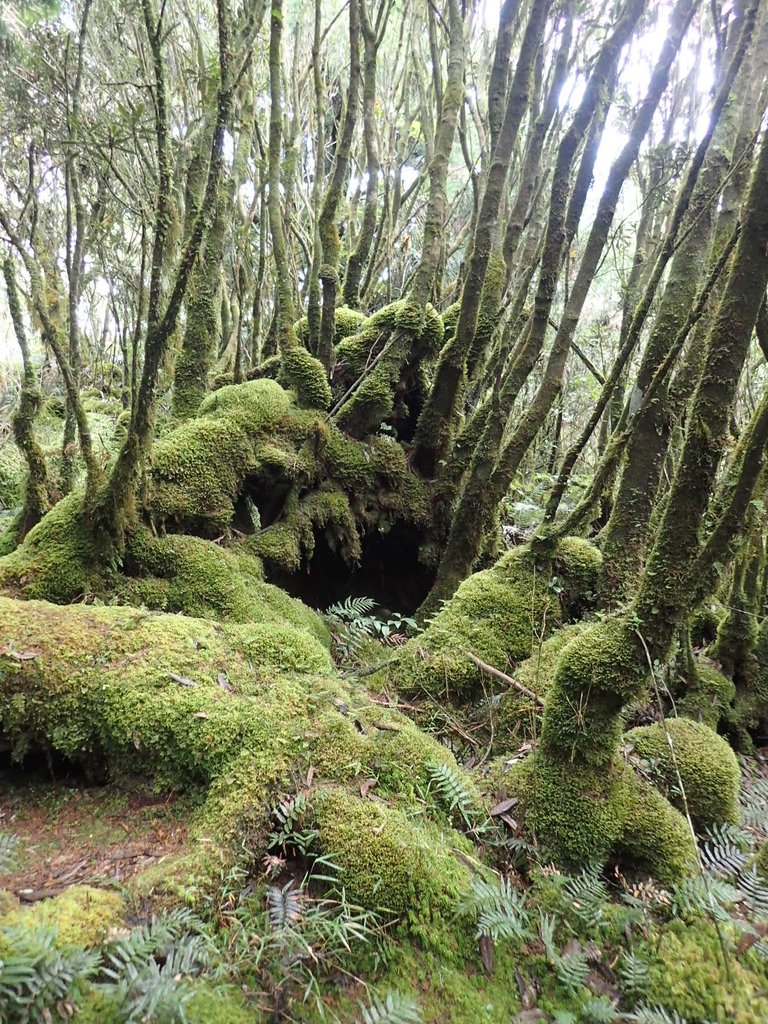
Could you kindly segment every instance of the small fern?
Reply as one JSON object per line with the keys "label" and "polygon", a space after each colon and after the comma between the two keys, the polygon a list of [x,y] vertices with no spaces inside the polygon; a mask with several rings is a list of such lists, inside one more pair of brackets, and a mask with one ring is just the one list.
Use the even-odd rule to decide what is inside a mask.
{"label": "small fern", "polygon": [[649,976],[649,970],[647,962],[631,950],[627,950],[623,955],[617,969],[617,975],[625,992],[635,998],[644,994],[647,988]]}
{"label": "small fern", "polygon": [[352,622],[369,614],[376,608],[376,601],[366,596],[354,597],[349,596],[344,601],[333,604],[326,609],[325,614],[328,618],[342,622]]}
{"label": "small fern", "polygon": [[571,907],[582,920],[592,927],[597,926],[603,917],[609,901],[609,894],[606,884],[600,876],[597,868],[586,868],[577,875],[569,876],[564,883],[564,892],[568,899]]}
{"label": "small fern", "polygon": [[471,893],[465,897],[459,907],[459,912],[476,918],[478,928],[477,937],[524,939],[531,937],[529,912],[526,907],[523,896],[514,889],[509,879],[501,878],[496,882],[490,882],[476,877],[472,882]]}
{"label": "small fern", "polygon": [[17,837],[8,833],[0,832],[0,874],[6,873],[12,869],[18,855],[20,843]]}
{"label": "small fern", "polygon": [[93,976],[99,966],[99,954],[80,949],[64,953],[55,947],[56,934],[54,930],[42,928],[30,930],[21,926],[2,929],[2,938],[12,952],[0,961],[0,1019],[7,1024],[21,1024],[50,1018],[50,1009],[67,996],[77,982]]}
{"label": "small fern", "polygon": [[452,814],[457,815],[468,830],[473,830],[477,824],[479,813],[475,798],[466,786],[464,780],[459,772],[447,764],[432,762],[427,767],[429,782],[428,792],[433,793],[439,802]]}
{"label": "small fern", "polygon": [[374,997],[368,1006],[360,1005],[361,1015],[359,1019],[360,1024],[421,1024],[423,1017],[417,1004],[411,998],[395,992],[388,992],[383,1000]]}
{"label": "small fern", "polygon": [[616,1008],[607,996],[602,995],[588,997],[581,1005],[580,1010],[580,1020],[587,1024],[612,1024],[616,1019]]}
{"label": "small fern", "polygon": [[271,887],[267,893],[267,901],[270,924],[273,930],[278,932],[294,927],[301,921],[303,914],[302,906],[303,894],[294,884],[292,879],[281,888]]}
{"label": "small fern", "polygon": [[[676,1011],[669,1011],[660,1006],[645,1006],[639,1008],[633,1013],[626,1016],[625,1019],[636,1024],[689,1024],[687,1020],[679,1015]],[[713,1024],[713,1021],[701,1021],[701,1024]],[[698,1022],[689,1022],[692,1024],[698,1024]]]}

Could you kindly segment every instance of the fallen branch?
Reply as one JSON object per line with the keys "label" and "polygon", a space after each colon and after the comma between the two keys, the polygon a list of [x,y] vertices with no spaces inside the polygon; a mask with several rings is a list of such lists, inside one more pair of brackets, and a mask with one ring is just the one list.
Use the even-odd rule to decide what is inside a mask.
{"label": "fallen branch", "polygon": [[493,676],[526,696],[535,702],[537,706],[543,709],[544,705],[544,700],[538,695],[510,676],[483,661],[471,652],[467,651],[466,654],[469,659],[483,671]]}

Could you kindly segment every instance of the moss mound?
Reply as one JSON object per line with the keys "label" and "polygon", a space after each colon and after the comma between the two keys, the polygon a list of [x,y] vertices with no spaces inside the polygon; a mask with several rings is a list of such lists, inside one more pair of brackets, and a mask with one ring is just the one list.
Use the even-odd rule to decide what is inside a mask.
{"label": "moss mound", "polygon": [[[467,656],[467,651],[496,668],[506,671],[510,664],[530,658],[538,648],[540,640],[568,618],[572,610],[571,595],[589,593],[594,587],[600,562],[599,552],[584,540],[565,537],[551,561],[540,562],[528,547],[516,548],[503,555],[492,568],[475,573],[461,584],[453,598],[435,615],[422,634],[404,646],[394,663],[393,680],[403,692],[415,694],[421,691],[466,700],[483,692],[481,672]],[[486,688],[499,689],[500,685],[485,677]],[[557,588],[550,586],[555,576],[558,582]]]}
{"label": "moss mound", "polygon": [[[677,806],[686,806],[696,828],[704,828],[714,824],[737,823],[739,819],[740,770],[736,756],[726,741],[706,725],[683,718],[673,718],[665,721],[664,725],[658,724],[633,729],[626,734],[626,738],[639,756],[651,762],[671,800]],[[681,782],[685,796],[685,804],[679,791]],[[674,757],[670,749],[670,739],[674,750]]]}
{"label": "moss mound", "polygon": [[[394,881],[385,892],[391,910],[404,913],[406,887],[416,919],[430,902],[446,907],[466,871],[449,850],[470,848],[437,810],[425,812],[416,795],[428,785],[430,766],[443,763],[459,771],[451,754],[398,713],[373,703],[365,692],[335,678],[327,650],[309,631],[285,624],[226,624],[123,607],[60,606],[0,598],[0,633],[9,646],[0,657],[0,734],[20,760],[33,748],[55,753],[97,775],[150,777],[159,788],[202,786],[209,794],[192,827],[193,852],[141,874],[133,885],[143,895],[169,891],[186,900],[196,900],[244,850],[258,859],[265,850],[271,810],[292,774],[304,779],[311,766],[317,792],[315,807],[323,849],[337,856],[351,889],[377,907],[385,902],[354,868],[363,851],[379,849],[375,859],[384,872],[384,849],[403,861],[410,880],[397,894]],[[381,797],[359,797],[340,783],[359,786],[359,778],[370,779],[395,806],[382,810]],[[387,836],[372,831],[385,821]]]}
{"label": "moss mound", "polygon": [[62,947],[73,946],[98,946],[106,940],[110,930],[124,924],[125,910],[121,897],[116,893],[85,886],[72,886],[54,897],[28,906],[20,906],[0,916],[0,928],[19,926],[25,929],[48,928],[55,930],[57,945]]}
{"label": "moss mound", "polygon": [[[514,678],[522,685],[541,698],[545,696],[553,680],[558,657],[565,646],[587,629],[586,623],[578,622],[561,627],[553,635],[536,646],[531,656],[518,664],[514,671]],[[513,749],[514,744],[524,737],[539,734],[537,722],[541,715],[541,707],[536,701],[513,687],[500,694],[494,720],[495,736],[495,748],[501,751]]]}
{"label": "moss mound", "polygon": [[731,708],[736,696],[736,685],[713,664],[703,659],[698,659],[696,666],[696,681],[676,704],[677,711],[680,716],[697,721],[715,730],[722,719],[731,717]]}
{"label": "moss mound", "polygon": [[450,829],[441,829],[433,823],[416,821],[399,808],[365,799],[340,787],[332,787],[316,793],[311,801],[322,851],[329,855],[341,870],[340,879],[351,900],[364,906],[383,908],[398,916],[409,914],[425,919],[434,915],[449,914],[469,888],[470,872],[452,851],[458,840],[459,849],[468,852],[472,849]]}
{"label": "moss mound", "polygon": [[577,870],[586,865],[617,859],[631,869],[651,873],[663,882],[672,881],[684,874],[694,862],[695,848],[686,820],[656,790],[618,761],[609,768],[573,770],[571,766],[534,754],[505,772],[494,773],[490,780],[521,799],[526,830],[534,834],[546,857],[565,870]]}
{"label": "moss mound", "polygon": [[660,1005],[689,1022],[711,1021],[715,1024],[763,1024],[768,1018],[768,1001],[764,964],[753,951],[746,956],[736,956],[736,938],[729,929],[717,928],[710,922],[698,921],[694,923],[672,922],[661,932],[651,935],[643,953],[649,958],[648,1001],[650,1005]]}

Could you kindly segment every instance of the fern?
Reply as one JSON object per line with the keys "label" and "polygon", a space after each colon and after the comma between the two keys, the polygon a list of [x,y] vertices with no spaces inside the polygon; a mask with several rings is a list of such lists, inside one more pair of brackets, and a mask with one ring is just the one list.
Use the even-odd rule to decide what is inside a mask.
{"label": "fern", "polygon": [[568,877],[564,884],[564,893],[568,897],[570,905],[580,918],[592,927],[597,926],[603,916],[609,901],[609,896],[607,887],[596,868],[585,868],[580,874]]}
{"label": "fern", "polygon": [[0,961],[0,1019],[8,1024],[25,1024],[50,1017],[49,1009],[70,993],[77,982],[93,976],[99,965],[99,954],[78,949],[65,953],[57,949],[55,944],[56,934],[53,929],[28,930],[20,925],[4,929],[1,934],[11,953]]}
{"label": "fern", "polygon": [[612,1024],[616,1019],[616,1008],[607,996],[593,996],[586,999],[581,1006],[581,1020],[586,1024]]}
{"label": "fern", "polygon": [[362,596],[360,597],[347,597],[344,601],[333,604],[326,609],[325,613],[326,617],[340,622],[349,623],[368,615],[376,608],[376,602],[368,597]]}
{"label": "fern", "polygon": [[478,811],[475,799],[472,793],[468,790],[460,773],[449,765],[433,762],[427,766],[429,778],[429,790],[434,792],[440,803],[444,805],[451,814],[458,814],[467,829],[472,830],[475,826],[478,815]]}
{"label": "fern", "polygon": [[748,854],[744,851],[749,849],[751,838],[743,829],[733,825],[723,824],[711,826],[704,835],[701,845],[701,858],[703,866],[713,875],[726,879],[738,875],[748,860]]}
{"label": "fern", "polygon": [[280,847],[289,847],[298,850],[302,855],[307,856],[314,846],[318,835],[317,829],[307,828],[303,829],[299,828],[299,823],[308,811],[308,803],[305,793],[300,793],[282,801],[273,811],[272,815],[278,826],[277,830],[270,835],[269,848]]}
{"label": "fern", "polygon": [[290,880],[283,888],[271,887],[267,893],[267,899],[270,924],[273,930],[279,932],[295,926],[302,918],[302,892],[295,887],[293,880]]}
{"label": "fern", "polygon": [[361,1015],[359,1019],[360,1024],[421,1024],[423,1017],[417,1004],[409,997],[404,996],[398,993],[388,992],[383,1001],[375,997],[367,1007],[360,1003]]}
{"label": "fern", "polygon": [[[676,1011],[668,1011],[660,1006],[646,1006],[638,1008],[634,1013],[627,1015],[625,1019],[639,1024],[690,1024],[687,1020],[679,1015]],[[714,1024],[710,1021],[701,1021],[701,1024]],[[691,1024],[698,1024],[698,1022],[691,1022]]]}
{"label": "fern", "polygon": [[736,902],[739,897],[739,891],[723,880],[705,875],[682,878],[670,891],[670,909],[673,916],[684,917],[693,914],[705,914],[723,922],[731,919],[725,907]]}
{"label": "fern", "polygon": [[11,870],[13,866],[19,851],[19,841],[17,837],[8,833],[0,832],[0,875]]}
{"label": "fern", "polygon": [[103,968],[103,974],[118,982],[133,968],[137,969],[144,965],[157,954],[162,957],[185,937],[203,928],[201,922],[186,908],[178,908],[167,913],[153,917],[149,923],[136,927],[109,948],[106,955],[107,963]]}
{"label": "fern", "polygon": [[768,885],[753,865],[739,875],[738,888],[743,895],[745,905],[755,914],[761,917],[768,918]]}
{"label": "fern", "polygon": [[643,994],[647,989],[649,974],[649,969],[646,961],[630,950],[624,953],[617,969],[617,974],[623,988],[630,996],[637,997]]}
{"label": "fern", "polygon": [[459,912],[474,917],[478,925],[478,937],[486,936],[494,939],[503,937],[522,939],[530,937],[530,915],[525,906],[523,897],[513,888],[509,878],[500,878],[495,884],[476,877],[472,883],[471,893],[465,897],[459,907]]}

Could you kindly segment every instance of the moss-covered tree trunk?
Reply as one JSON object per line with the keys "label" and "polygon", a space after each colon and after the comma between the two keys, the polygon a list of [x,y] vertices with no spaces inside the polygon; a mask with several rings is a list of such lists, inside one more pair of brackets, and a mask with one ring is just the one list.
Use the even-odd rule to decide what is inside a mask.
{"label": "moss-covered tree trunk", "polygon": [[[698,599],[689,577],[702,551],[701,529],[725,446],[737,385],[768,279],[768,263],[764,256],[768,242],[768,132],[764,132],[750,187],[742,212],[742,232],[733,258],[727,284],[709,334],[701,377],[692,403],[682,453],[657,534],[631,608],[592,627],[565,648],[558,661],[553,684],[547,694],[540,747],[524,774],[522,785],[529,803],[530,823],[547,849],[563,861],[587,861],[620,847],[647,853],[685,853],[684,825],[648,802],[648,793],[634,783],[630,787],[619,757],[623,706],[640,695],[656,661],[664,660],[678,627]],[[736,514],[730,524],[737,527],[741,520]]]}
{"label": "moss-covered tree trunk", "polygon": [[[499,214],[510,162],[520,126],[529,105],[533,67],[546,24],[550,6],[549,0],[533,0],[532,6],[506,105],[503,121],[492,157],[486,187],[479,214],[463,289],[459,317],[454,334],[442,351],[428,398],[422,410],[417,428],[414,462],[425,475],[434,477],[441,459],[447,454],[466,362],[475,337],[483,287],[498,227]],[[504,5],[500,17],[512,17],[511,5]]]}
{"label": "moss-covered tree trunk", "polygon": [[24,485],[22,514],[15,532],[15,541],[21,541],[26,534],[45,514],[52,506],[57,498],[56,490],[49,474],[45,454],[36,439],[34,425],[42,403],[42,397],[30,352],[16,279],[14,261],[7,256],[3,263],[3,271],[10,313],[15,335],[22,355],[22,380],[18,404],[12,419],[13,436],[27,463],[27,474]]}
{"label": "moss-covered tree trunk", "polygon": [[[320,269],[323,299],[318,350],[318,357],[327,370],[332,367],[334,359],[335,316],[339,278],[340,250],[338,211],[347,177],[355,128],[357,121],[362,77],[360,56],[361,6],[368,0],[349,0],[349,44],[350,62],[345,114],[341,133],[337,143],[332,174],[319,216],[318,229],[322,252],[322,263]],[[367,65],[366,72],[373,75],[373,84],[375,88],[375,57],[372,66]],[[372,141],[366,132],[366,147]]]}

